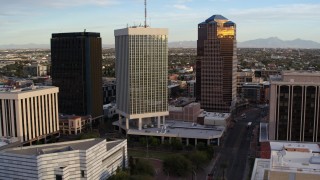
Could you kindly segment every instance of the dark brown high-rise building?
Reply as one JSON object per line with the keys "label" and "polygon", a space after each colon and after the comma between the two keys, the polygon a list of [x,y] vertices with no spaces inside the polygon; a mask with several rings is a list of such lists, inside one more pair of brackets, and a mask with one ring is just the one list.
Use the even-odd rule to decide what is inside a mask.
{"label": "dark brown high-rise building", "polygon": [[220,15],[214,15],[198,25],[197,57],[196,68],[196,92],[197,98],[201,103],[201,108],[207,111],[218,112],[230,112],[232,104],[235,102],[236,94],[236,77],[237,67],[236,44],[236,24]]}
{"label": "dark brown high-rise building", "polygon": [[97,117],[103,115],[102,92],[102,47],[100,33],[80,32],[73,33],[62,33],[52,34],[51,44],[52,68],[52,85],[59,87],[59,94],[58,98],[59,108],[59,113],[82,115],[90,115],[93,117]]}

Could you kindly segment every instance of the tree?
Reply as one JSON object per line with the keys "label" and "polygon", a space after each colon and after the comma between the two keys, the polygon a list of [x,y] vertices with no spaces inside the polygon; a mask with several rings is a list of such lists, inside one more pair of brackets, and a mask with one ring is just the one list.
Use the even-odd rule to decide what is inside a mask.
{"label": "tree", "polygon": [[183,156],[179,154],[175,155],[171,155],[164,159],[163,164],[163,170],[168,173],[173,175],[180,176],[185,176],[189,174],[191,172],[192,168],[191,163],[188,159]]}
{"label": "tree", "polygon": [[133,166],[132,166],[130,170],[132,176],[133,175],[146,175],[153,176],[155,172],[153,167],[150,163],[149,161],[143,159],[139,159],[137,158],[132,160],[134,161],[130,163],[135,165]]}
{"label": "tree", "polygon": [[149,145],[152,146],[156,146],[160,145],[160,140],[158,138],[154,137],[149,137],[148,140]]}
{"label": "tree", "polygon": [[206,150],[207,147],[206,147],[205,143],[201,142],[199,142],[199,144],[198,142],[196,146],[197,150],[202,151]]}
{"label": "tree", "polygon": [[183,145],[182,145],[181,141],[174,138],[173,137],[171,143],[173,150],[182,150],[183,149]]}
{"label": "tree", "polygon": [[128,180],[130,176],[129,175],[126,171],[117,171],[116,174],[112,175],[109,179],[110,180]]}
{"label": "tree", "polygon": [[196,151],[190,154],[188,154],[187,158],[190,160],[195,167],[197,169],[198,169],[203,165],[207,163],[209,159],[208,158],[207,153],[204,151]]}

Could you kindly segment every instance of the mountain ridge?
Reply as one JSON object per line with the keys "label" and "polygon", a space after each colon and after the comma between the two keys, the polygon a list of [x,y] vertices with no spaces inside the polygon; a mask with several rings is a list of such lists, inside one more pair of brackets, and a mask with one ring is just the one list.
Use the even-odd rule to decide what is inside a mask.
{"label": "mountain ridge", "polygon": [[[320,49],[320,43],[313,41],[309,40],[305,40],[298,38],[291,40],[282,40],[277,37],[270,37],[268,38],[262,38],[256,39],[240,42],[237,43],[238,48],[290,48],[311,49]],[[0,49],[49,49],[51,45],[47,44],[41,44],[30,43],[26,44],[14,44],[0,45]],[[169,48],[196,48],[197,44],[196,41],[175,41],[173,42],[169,42],[168,44]],[[114,48],[114,44],[102,44],[103,49],[104,48]]]}

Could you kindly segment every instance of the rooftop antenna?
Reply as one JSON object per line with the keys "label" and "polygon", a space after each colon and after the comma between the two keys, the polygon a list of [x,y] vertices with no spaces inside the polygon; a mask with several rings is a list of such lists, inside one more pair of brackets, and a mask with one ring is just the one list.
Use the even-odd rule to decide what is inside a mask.
{"label": "rooftop antenna", "polygon": [[145,17],[144,26],[146,29],[147,25],[147,21],[146,23],[147,19],[147,2],[148,1],[144,0],[145,10]]}

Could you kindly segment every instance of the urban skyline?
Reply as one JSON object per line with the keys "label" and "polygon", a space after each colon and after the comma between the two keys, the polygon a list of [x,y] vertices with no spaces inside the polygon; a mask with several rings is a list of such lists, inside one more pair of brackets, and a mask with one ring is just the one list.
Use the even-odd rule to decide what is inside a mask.
{"label": "urban skyline", "polygon": [[[193,0],[176,0],[172,1],[148,1],[148,23],[153,27],[166,27],[169,29],[170,41],[196,40],[197,36],[197,27],[194,22],[199,22],[214,13],[223,15],[235,21],[239,27],[238,38],[240,42],[257,38],[278,37],[285,40],[289,40],[300,38],[320,42],[320,38],[317,35],[320,29],[318,21],[320,3],[314,0],[301,1],[297,0],[292,1],[286,0],[279,2],[274,0],[266,2],[256,2],[249,0],[245,2],[237,0],[207,0],[200,3]],[[50,36],[51,32],[77,32],[86,29],[91,32],[100,32],[103,40],[103,44],[112,44],[114,41],[112,33],[114,29],[118,29],[128,25],[136,25],[143,24],[143,1],[139,0],[132,1],[124,0],[119,1],[111,0],[72,1],[64,2],[60,0],[56,1],[44,1],[34,0],[28,3],[19,0],[12,2],[2,2],[0,17],[1,44],[17,44],[38,43],[49,44],[48,40]],[[300,33],[307,29],[309,33]],[[296,26],[302,23],[302,26]]]}
{"label": "urban skyline", "polygon": [[[0,49],[0,179],[123,179],[169,179],[174,178],[197,179],[258,179],[280,180],[284,179],[315,180],[320,179],[319,117],[320,113],[320,49],[311,49],[243,48],[239,48],[237,41],[276,36],[282,39],[304,38],[320,42],[319,31],[320,4],[314,0],[290,0],[259,2],[252,0],[171,0],[85,0],[56,1],[42,0],[23,1],[17,0],[0,6],[0,27],[2,43],[11,43],[29,41],[36,44],[49,39],[52,32],[51,49]],[[197,40],[197,48],[168,48],[169,41]],[[115,97],[108,105],[101,102],[108,97]],[[102,48],[102,44],[114,44],[115,48]]]}

